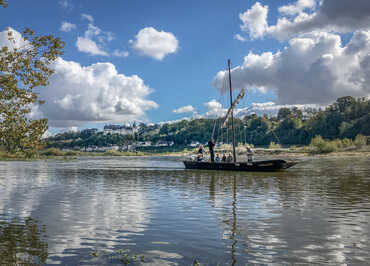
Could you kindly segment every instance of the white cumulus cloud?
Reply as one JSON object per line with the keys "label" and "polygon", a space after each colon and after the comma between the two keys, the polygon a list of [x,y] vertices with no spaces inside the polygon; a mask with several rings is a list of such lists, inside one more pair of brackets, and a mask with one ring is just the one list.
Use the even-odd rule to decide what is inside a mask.
{"label": "white cumulus cloud", "polygon": [[129,56],[129,52],[127,51],[123,51],[116,49],[115,49],[112,54],[112,55],[117,57],[121,57],[125,58],[123,57],[127,57]]}
{"label": "white cumulus cloud", "polygon": [[[356,31],[347,45],[343,47],[340,35],[324,32],[315,32],[304,34],[290,40],[289,45],[282,50],[275,53],[267,52],[260,54],[249,53],[244,59],[244,63],[232,69],[233,88],[263,87],[275,92],[278,98],[278,104],[299,104],[314,103],[325,104],[333,101],[342,96],[351,95],[357,97],[370,95],[370,31]],[[223,87],[226,71],[219,71],[214,80],[214,86],[221,90],[226,90]]]}
{"label": "white cumulus cloud", "polygon": [[60,29],[60,31],[69,32],[75,29],[76,29],[76,25],[69,22],[62,22]]}
{"label": "white cumulus cloud", "polygon": [[251,38],[253,39],[263,37],[268,27],[267,18],[268,10],[268,6],[263,6],[258,2],[256,2],[251,8],[243,13],[239,14],[239,18],[244,23],[240,26],[242,30],[248,32]]}
{"label": "white cumulus cloud", "polygon": [[60,3],[58,4],[64,8],[71,8],[73,7],[72,3],[71,3],[67,0],[61,0],[57,3]]}
{"label": "white cumulus cloud", "polygon": [[55,72],[50,79],[50,84],[46,87],[39,88],[37,92],[40,94],[40,99],[45,100],[45,104],[40,106],[37,113],[49,119],[49,124],[54,127],[61,127],[80,126],[87,122],[123,122],[141,118],[145,118],[146,111],[158,107],[155,102],[147,99],[147,96],[151,93],[151,89],[147,86],[141,78],[135,75],[131,76],[127,76],[118,73],[114,65],[110,63],[97,63],[85,67],[76,62],[63,60],[62,58],[58,58],[53,65]]}
{"label": "white cumulus cloud", "polygon": [[316,6],[316,1],[314,0],[298,0],[296,3],[279,7],[279,12],[284,14],[291,15],[295,15],[301,13],[303,10],[308,9],[314,9]]}
{"label": "white cumulus cloud", "polygon": [[81,19],[84,20],[86,20],[90,22],[91,23],[95,22],[94,21],[94,19],[92,15],[82,13],[81,15]]}
{"label": "white cumulus cloud", "polygon": [[342,0],[322,0],[318,6],[314,0],[299,0],[292,4],[279,7],[279,11],[282,15],[277,21],[276,25],[268,25],[267,20],[268,10],[268,6],[263,6],[257,1],[250,9],[239,15],[242,22],[241,29],[249,33],[251,39],[262,38],[267,34],[281,41],[291,38],[300,34],[316,31],[324,31],[340,33],[347,33],[359,30],[366,30],[370,28],[370,0],[358,0],[354,1]]}
{"label": "white cumulus cloud", "polygon": [[213,118],[220,117],[226,115],[227,109],[223,107],[221,103],[214,99],[204,104],[207,109],[206,113],[205,113],[200,117]]}
{"label": "white cumulus cloud", "polygon": [[185,113],[194,113],[195,111],[194,107],[190,105],[186,105],[186,106],[181,107],[177,109],[173,110],[173,112],[178,114]]}
{"label": "white cumulus cloud", "polygon": [[237,117],[242,117],[246,115],[252,114],[254,113],[258,115],[263,115],[265,114],[271,117],[272,116],[276,116],[280,108],[288,108],[290,109],[295,107],[304,112],[305,110],[310,109],[317,109],[325,107],[317,104],[299,104],[289,105],[287,104],[283,105],[277,104],[274,102],[268,102],[256,103],[254,102],[248,107],[236,109],[236,113],[235,111]]}
{"label": "white cumulus cloud", "polygon": [[136,36],[136,40],[132,41],[133,48],[141,54],[151,57],[158,60],[162,60],[166,56],[177,51],[179,43],[173,33],[169,32],[162,31],[158,31],[152,27],[147,27],[140,30]]}
{"label": "white cumulus cloud", "polygon": [[245,39],[247,38],[245,38],[239,34],[235,34],[234,37],[234,39],[238,40],[242,42],[248,41]]}
{"label": "white cumulus cloud", "polygon": [[76,46],[80,52],[84,52],[93,55],[97,55],[108,56],[108,53],[104,51],[98,46],[96,42],[88,38],[84,37],[78,37],[76,42]]}
{"label": "white cumulus cloud", "polygon": [[[114,35],[112,32],[104,31],[99,28],[91,23],[89,23],[87,29],[84,33],[84,37],[78,37],[76,42],[76,46],[80,52],[84,52],[93,55],[99,55],[108,56],[109,54],[105,49],[106,43],[111,41],[114,39]],[[117,56],[124,57],[125,53],[115,50],[112,55]]]}

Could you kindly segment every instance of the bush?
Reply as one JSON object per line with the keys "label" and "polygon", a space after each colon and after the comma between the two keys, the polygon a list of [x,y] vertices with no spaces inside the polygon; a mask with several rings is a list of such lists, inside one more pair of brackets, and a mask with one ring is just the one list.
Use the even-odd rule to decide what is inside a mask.
{"label": "bush", "polygon": [[351,139],[345,138],[342,140],[342,148],[347,148],[353,146],[353,141]]}
{"label": "bush", "polygon": [[271,141],[269,145],[269,149],[280,149],[281,147],[281,145],[272,141]]}
{"label": "bush", "polygon": [[83,154],[79,151],[67,151],[66,153],[65,151],[65,156],[79,156]]}
{"label": "bush", "polygon": [[360,134],[359,134],[355,137],[354,144],[357,148],[360,148],[366,145],[367,143],[367,138],[364,136]]}
{"label": "bush", "polygon": [[65,154],[66,153],[61,150],[56,148],[48,148],[50,149],[43,150],[39,153],[42,155],[47,156],[64,156]]}
{"label": "bush", "polygon": [[331,141],[325,141],[327,142],[333,146],[334,147],[336,148],[334,149],[339,149],[343,147],[343,144],[341,140],[339,139],[335,139]]}
{"label": "bush", "polygon": [[310,144],[311,152],[314,153],[329,153],[335,151],[336,151],[338,143],[336,142],[338,141],[329,141],[325,140],[319,135],[316,136],[316,137],[312,139]]}
{"label": "bush", "polygon": [[108,150],[104,152],[104,155],[111,156],[120,156],[122,155],[121,152],[120,152],[116,150],[110,149],[112,150]]}
{"label": "bush", "polygon": [[121,152],[114,150],[108,150],[103,153],[104,156],[143,156],[144,154],[143,152],[139,152],[131,151],[131,152],[129,151]]}

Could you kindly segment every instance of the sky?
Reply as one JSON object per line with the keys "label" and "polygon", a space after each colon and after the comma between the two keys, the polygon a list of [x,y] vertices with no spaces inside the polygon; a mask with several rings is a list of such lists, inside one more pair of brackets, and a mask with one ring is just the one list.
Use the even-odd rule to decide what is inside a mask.
{"label": "sky", "polygon": [[370,0],[309,0],[287,1],[270,0],[196,1],[161,0],[157,1],[109,1],[109,4],[93,0],[18,0],[8,2],[8,8],[0,8],[0,46],[7,45],[7,31],[11,30],[21,44],[21,33],[27,26],[41,35],[51,34],[60,37],[66,44],[63,55],[52,64],[55,73],[50,79],[50,85],[36,90],[46,103],[39,107],[35,107],[32,113],[33,117],[48,117],[51,131],[80,128],[102,127],[108,123],[122,124],[135,121],[152,122],[172,121],[188,117],[212,117],[225,114],[228,104],[226,80],[227,59],[231,60],[234,98],[242,87],[248,91],[239,106],[240,111],[250,110],[271,112],[283,106],[324,106],[343,96],[366,97],[370,96]]}

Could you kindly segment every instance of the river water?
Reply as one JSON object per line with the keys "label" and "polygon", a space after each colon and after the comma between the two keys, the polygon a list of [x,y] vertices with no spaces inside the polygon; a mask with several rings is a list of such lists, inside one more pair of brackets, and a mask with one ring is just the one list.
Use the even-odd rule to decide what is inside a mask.
{"label": "river water", "polygon": [[306,158],[299,164],[283,172],[269,173],[245,173],[184,170],[180,158],[129,157],[82,158],[66,161],[0,162],[0,265],[59,265],[152,265],[191,265],[195,262],[205,265],[243,265],[247,264],[278,265],[296,264],[305,265],[317,264],[334,265],[348,264],[355,265],[369,265],[370,257],[370,158],[353,157],[341,158]]}

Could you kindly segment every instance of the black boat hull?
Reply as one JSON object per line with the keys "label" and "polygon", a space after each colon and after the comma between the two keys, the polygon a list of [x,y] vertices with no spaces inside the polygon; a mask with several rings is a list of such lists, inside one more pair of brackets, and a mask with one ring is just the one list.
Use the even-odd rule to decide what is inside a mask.
{"label": "black boat hull", "polygon": [[256,172],[260,171],[265,172],[277,171],[289,168],[296,164],[296,162],[288,162],[284,160],[276,160],[256,161],[248,163],[247,162],[227,163],[207,162],[189,161],[183,161],[186,169],[208,170],[241,171],[247,171]]}

